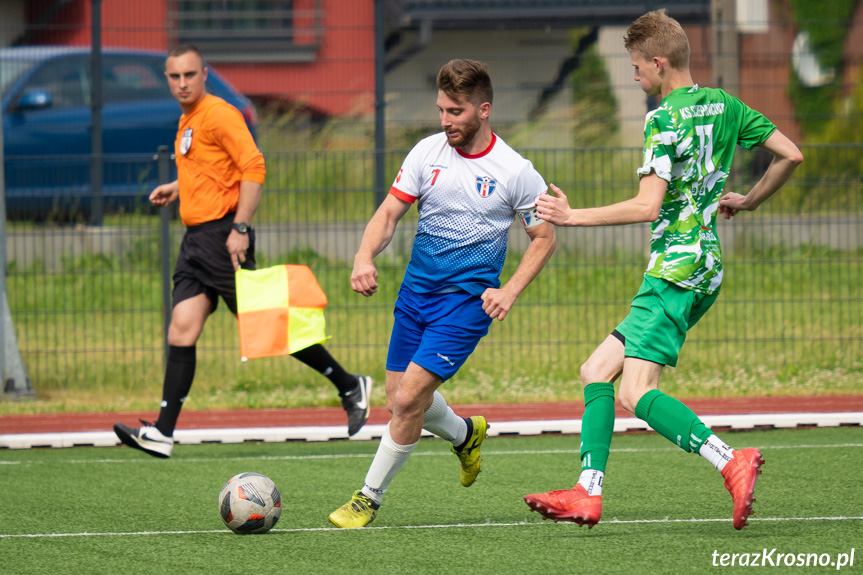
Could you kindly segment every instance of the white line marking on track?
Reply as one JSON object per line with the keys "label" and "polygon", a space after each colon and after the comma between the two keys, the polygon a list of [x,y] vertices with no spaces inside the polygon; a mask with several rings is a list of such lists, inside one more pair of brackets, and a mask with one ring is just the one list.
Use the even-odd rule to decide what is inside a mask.
{"label": "white line marking on track", "polygon": [[[0,534],[0,539],[27,538],[95,537],[114,536],[184,535],[207,534],[230,534],[226,528],[221,530],[155,531],[93,533],[89,532],[71,533],[13,534]],[[501,523],[488,522],[472,524],[442,524],[363,527],[362,531],[412,529],[436,529],[535,526],[549,526],[555,524],[547,522],[509,522]],[[648,519],[620,520],[615,518],[602,521],[600,525],[664,524],[681,523],[723,523],[730,522],[730,518],[706,518],[672,519],[666,517],[661,519]],[[863,516],[826,516],[824,517],[787,517],[749,518],[750,524],[759,522],[814,521],[852,521],[863,520]],[[270,533],[297,533],[358,531],[332,527],[315,528],[273,529]]]}

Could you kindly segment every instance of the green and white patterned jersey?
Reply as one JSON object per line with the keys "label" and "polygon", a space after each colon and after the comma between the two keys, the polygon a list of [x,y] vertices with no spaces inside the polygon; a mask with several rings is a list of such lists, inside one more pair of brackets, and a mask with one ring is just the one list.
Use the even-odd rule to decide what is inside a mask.
{"label": "green and white patterned jersey", "polygon": [[737,145],[749,149],[765,141],[776,128],[766,117],[720,89],[704,88],[696,86],[676,89],[663,99],[659,108],[648,113],[645,122],[644,162],[637,171],[640,176],[654,173],[669,183],[658,219],[651,224],[651,255],[646,275],[663,279],[690,290],[711,294],[719,288],[723,276],[721,254],[716,228],[719,203]]}

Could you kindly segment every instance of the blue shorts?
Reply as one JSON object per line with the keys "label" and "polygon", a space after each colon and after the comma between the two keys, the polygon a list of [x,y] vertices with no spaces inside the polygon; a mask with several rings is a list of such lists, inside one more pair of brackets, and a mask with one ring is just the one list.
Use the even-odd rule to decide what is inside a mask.
{"label": "blue shorts", "polygon": [[486,335],[493,320],[483,311],[481,298],[462,291],[442,294],[417,294],[402,285],[394,310],[394,324],[390,341],[386,367],[388,371],[404,372],[411,361],[441,377],[443,382],[452,377],[465,362],[476,347],[482,337]]}

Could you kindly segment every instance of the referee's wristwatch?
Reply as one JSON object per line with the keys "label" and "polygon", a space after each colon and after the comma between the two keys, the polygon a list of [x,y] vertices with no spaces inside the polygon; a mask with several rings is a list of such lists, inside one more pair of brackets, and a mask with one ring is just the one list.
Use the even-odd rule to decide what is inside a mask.
{"label": "referee's wristwatch", "polygon": [[241,234],[248,234],[249,230],[251,229],[248,224],[241,222],[234,222],[231,228]]}

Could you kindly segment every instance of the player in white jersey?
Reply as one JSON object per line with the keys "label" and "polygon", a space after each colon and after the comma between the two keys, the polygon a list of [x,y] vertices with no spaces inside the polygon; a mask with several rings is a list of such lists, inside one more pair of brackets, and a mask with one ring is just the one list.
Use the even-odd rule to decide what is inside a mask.
{"label": "player in white jersey", "polygon": [[[452,60],[439,70],[437,105],[443,132],[424,139],[408,154],[387,196],[367,226],[354,261],[351,283],[353,290],[367,297],[376,293],[378,275],[373,260],[390,242],[397,224],[415,201],[418,205],[419,221],[413,249],[394,311],[395,320],[387,358],[387,406],[392,416],[361,489],[355,492],[350,501],[329,515],[329,520],[338,527],[364,527],[376,517],[384,492],[418,443],[423,428],[449,441],[460,462],[460,482],[466,487],[474,483],[481,466],[480,449],[489,425],[483,416],[458,417],[436,389],[456,373],[476,347],[494,319],[504,320],[517,298],[547,262],[555,248],[554,226],[535,217],[535,197],[546,190],[546,184],[530,163],[511,148],[490,129],[489,118],[494,93],[486,64],[471,60]],[[505,259],[508,231],[517,215],[532,241],[512,277],[502,287],[499,277]]]}
{"label": "player in white jersey", "polygon": [[546,189],[545,183],[529,161],[523,158],[492,132],[490,145],[478,154],[468,155],[449,145],[446,134],[439,133],[422,140],[408,155],[390,192],[394,197],[410,204],[417,200],[420,219],[411,258],[403,284],[416,293],[428,293],[455,286],[478,297],[489,287],[497,288],[500,284],[499,276],[505,257],[508,230],[512,224],[515,210],[530,219],[536,191]]}

